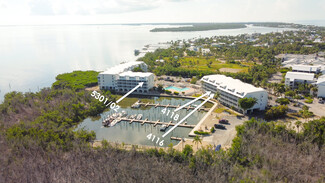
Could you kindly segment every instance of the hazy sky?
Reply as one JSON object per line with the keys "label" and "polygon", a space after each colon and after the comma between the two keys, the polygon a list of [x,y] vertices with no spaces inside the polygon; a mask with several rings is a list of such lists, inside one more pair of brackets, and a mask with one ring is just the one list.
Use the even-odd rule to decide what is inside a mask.
{"label": "hazy sky", "polygon": [[131,23],[172,22],[229,22],[252,21],[275,21],[292,22],[302,20],[325,20],[325,0],[0,0],[0,24],[69,24],[74,23],[78,24],[87,23]]}

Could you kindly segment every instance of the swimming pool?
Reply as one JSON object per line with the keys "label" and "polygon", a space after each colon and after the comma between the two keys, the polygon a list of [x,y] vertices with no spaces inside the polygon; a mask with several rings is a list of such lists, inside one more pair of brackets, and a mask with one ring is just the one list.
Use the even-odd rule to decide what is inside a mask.
{"label": "swimming pool", "polygon": [[170,86],[163,89],[168,90],[175,90],[179,92],[183,92],[189,90],[189,88],[179,88],[174,86]]}

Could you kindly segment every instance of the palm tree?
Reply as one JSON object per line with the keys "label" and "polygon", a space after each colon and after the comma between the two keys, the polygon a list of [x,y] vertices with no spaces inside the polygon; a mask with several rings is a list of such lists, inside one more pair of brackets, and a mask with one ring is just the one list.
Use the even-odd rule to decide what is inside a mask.
{"label": "palm tree", "polygon": [[312,86],[311,88],[312,94],[314,97],[316,93],[317,95],[318,88],[315,86]]}
{"label": "palm tree", "polygon": [[193,142],[197,145],[197,149],[198,149],[198,145],[199,143],[202,144],[202,139],[197,135],[196,135],[193,140]]}

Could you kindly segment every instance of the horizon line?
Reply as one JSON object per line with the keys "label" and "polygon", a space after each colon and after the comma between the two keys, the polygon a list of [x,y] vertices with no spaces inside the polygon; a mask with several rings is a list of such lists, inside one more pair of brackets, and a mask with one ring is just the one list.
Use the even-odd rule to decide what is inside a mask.
{"label": "horizon line", "polygon": [[[228,22],[163,22],[157,23],[151,22],[127,23],[72,23],[52,24],[0,24],[0,26],[49,26],[68,25],[185,25],[202,24],[206,23],[207,24],[229,23],[253,23],[281,23],[294,24],[298,24],[293,22],[277,21],[230,21]],[[309,21],[307,20],[300,20],[303,21]],[[319,20],[317,21],[321,21],[323,20]]]}
{"label": "horizon line", "polygon": [[225,21],[213,22],[209,21],[195,22],[149,22],[144,22],[124,23],[58,23],[50,24],[52,23],[40,24],[0,24],[0,26],[55,26],[74,25],[189,25],[207,23],[213,24],[224,23],[273,23],[281,23],[292,24],[309,25],[322,26],[324,25],[320,25],[308,23],[305,23],[309,21],[320,22],[325,21],[325,19],[315,19],[313,20],[301,20],[281,21]]}

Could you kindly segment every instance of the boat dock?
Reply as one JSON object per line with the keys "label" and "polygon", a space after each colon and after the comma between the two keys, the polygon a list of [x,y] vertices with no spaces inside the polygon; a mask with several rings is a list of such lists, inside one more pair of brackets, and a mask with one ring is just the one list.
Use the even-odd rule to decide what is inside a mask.
{"label": "boat dock", "polygon": [[[159,125],[166,125],[167,127],[171,126],[175,126],[176,124],[177,123],[172,123],[172,121],[168,122],[162,122],[159,120],[155,121],[151,121],[147,119],[143,120],[132,119],[126,118],[117,118],[118,122],[116,123],[122,122],[120,121],[125,121],[130,123],[130,124],[134,123],[132,122],[141,123],[141,125],[146,124],[153,124],[154,126]],[[193,128],[197,125],[190,125],[184,124],[180,124],[179,127]]]}
{"label": "boat dock", "polygon": [[[158,103],[159,104],[148,103],[150,102],[146,103],[143,103],[139,101],[138,101],[135,103],[130,107],[136,108],[141,106],[148,107],[153,107],[158,108],[156,107],[172,108],[177,108],[181,106],[179,105],[171,105],[169,104],[165,105]],[[183,108],[188,110],[192,109],[192,110],[196,108],[196,107],[190,105],[186,107]],[[199,108],[198,111],[209,111],[209,109],[207,108]]]}
{"label": "boat dock", "polygon": [[183,139],[179,137],[170,137],[171,141],[172,140],[182,141],[184,138]]}

